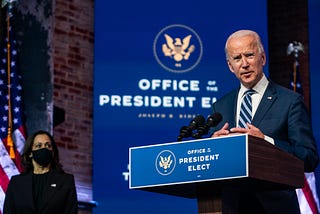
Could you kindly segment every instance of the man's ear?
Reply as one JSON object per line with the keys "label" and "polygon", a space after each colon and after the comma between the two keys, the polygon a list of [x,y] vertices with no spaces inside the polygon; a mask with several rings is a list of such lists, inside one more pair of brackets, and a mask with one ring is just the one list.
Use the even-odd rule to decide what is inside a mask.
{"label": "man's ear", "polygon": [[261,57],[262,57],[263,63],[262,62],[263,66],[266,64],[266,56],[264,52]]}
{"label": "man's ear", "polygon": [[229,69],[233,74],[234,72],[234,70],[229,60],[227,60],[227,64],[229,68]]}

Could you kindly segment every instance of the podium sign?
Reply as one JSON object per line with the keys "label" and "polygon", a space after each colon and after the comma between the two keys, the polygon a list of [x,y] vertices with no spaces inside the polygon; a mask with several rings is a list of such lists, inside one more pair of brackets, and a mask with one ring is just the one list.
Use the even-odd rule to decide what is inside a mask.
{"label": "podium sign", "polygon": [[304,165],[302,161],[294,156],[267,142],[262,139],[244,134],[223,137],[194,140],[137,147],[133,147],[129,149],[130,172],[129,189],[137,189],[178,196],[190,198],[197,198],[198,202],[198,212],[202,214],[222,213],[222,206],[221,193],[224,188],[235,189],[242,189],[248,191],[282,190],[300,188],[303,186],[304,178]]}
{"label": "podium sign", "polygon": [[248,135],[244,134],[229,137],[213,138],[204,139],[147,146],[135,147],[129,149],[130,172],[130,178],[129,185],[130,189],[156,186],[198,182],[238,178],[248,176]]}

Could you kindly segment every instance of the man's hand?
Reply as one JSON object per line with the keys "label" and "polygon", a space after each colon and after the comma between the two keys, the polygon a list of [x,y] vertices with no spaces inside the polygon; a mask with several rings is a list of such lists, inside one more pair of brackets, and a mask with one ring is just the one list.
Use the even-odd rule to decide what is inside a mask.
{"label": "man's hand", "polygon": [[240,127],[231,128],[230,131],[232,133],[248,133],[249,135],[264,139],[264,135],[258,128],[251,124],[247,123],[247,127],[249,128],[238,128]]}
{"label": "man's hand", "polygon": [[219,130],[213,133],[214,134],[210,137],[216,137],[228,135],[230,132],[228,129],[229,125],[228,123],[225,123],[223,127]]}

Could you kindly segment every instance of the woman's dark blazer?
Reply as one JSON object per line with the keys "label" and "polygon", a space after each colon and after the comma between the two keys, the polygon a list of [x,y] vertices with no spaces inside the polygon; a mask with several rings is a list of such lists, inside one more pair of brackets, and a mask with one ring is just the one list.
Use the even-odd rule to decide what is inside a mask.
{"label": "woman's dark blazer", "polygon": [[[47,192],[42,204],[39,204],[39,214],[77,214],[77,198],[75,184],[73,175],[65,173],[61,173],[55,170],[50,170],[47,182],[46,187]],[[6,194],[4,205],[3,214],[35,214],[37,213],[34,205],[32,189],[32,173],[27,173],[14,176],[10,180]]]}

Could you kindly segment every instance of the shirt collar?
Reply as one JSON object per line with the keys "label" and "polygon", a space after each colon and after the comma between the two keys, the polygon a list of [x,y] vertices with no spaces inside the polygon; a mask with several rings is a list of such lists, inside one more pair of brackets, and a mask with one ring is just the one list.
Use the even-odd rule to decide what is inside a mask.
{"label": "shirt collar", "polygon": [[[256,91],[256,93],[261,94],[259,95],[263,95],[267,87],[269,82],[265,75],[263,73],[263,77],[261,79],[252,89]],[[249,90],[249,88],[247,88],[241,84],[239,92],[239,97],[242,97],[244,95],[245,91]]]}

